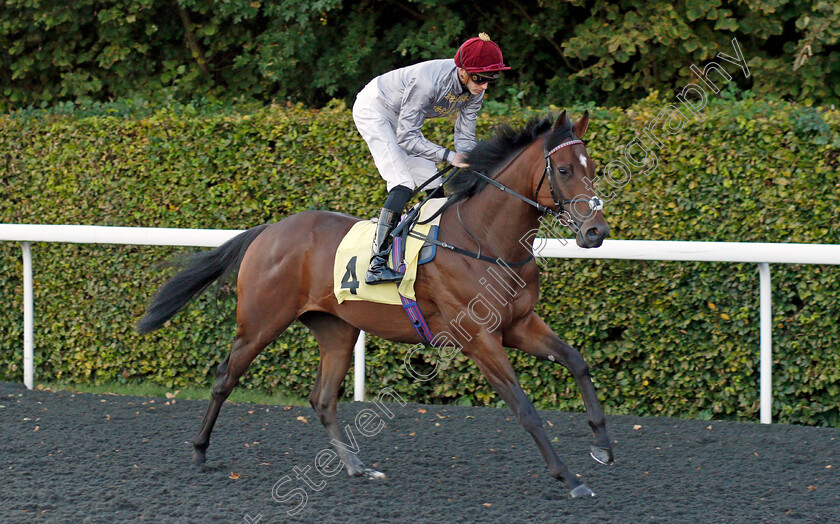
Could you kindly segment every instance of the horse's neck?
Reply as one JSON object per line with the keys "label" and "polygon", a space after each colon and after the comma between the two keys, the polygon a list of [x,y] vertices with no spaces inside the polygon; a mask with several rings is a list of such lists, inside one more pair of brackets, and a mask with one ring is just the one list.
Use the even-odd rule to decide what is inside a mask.
{"label": "horse's neck", "polygon": [[[532,239],[534,230],[539,228],[539,212],[532,206],[516,197],[498,189],[489,184],[477,194],[462,203],[460,214],[464,224],[479,240],[485,252],[509,261],[521,260],[530,255],[530,250],[526,247]],[[495,180],[531,200],[534,195],[532,186],[540,155],[540,148],[532,145],[520,154],[496,176]]]}

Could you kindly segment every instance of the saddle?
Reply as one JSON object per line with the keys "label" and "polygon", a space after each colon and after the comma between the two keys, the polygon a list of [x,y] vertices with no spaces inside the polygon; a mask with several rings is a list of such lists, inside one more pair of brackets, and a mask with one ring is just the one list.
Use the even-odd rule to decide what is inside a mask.
{"label": "saddle", "polygon": [[403,220],[395,229],[395,234],[399,236],[392,249],[396,250],[389,259],[391,268],[396,269],[393,258],[405,263],[405,275],[399,285],[392,283],[369,286],[363,280],[370,261],[372,244],[376,227],[375,219],[357,222],[344,237],[337,249],[334,264],[334,294],[339,303],[348,300],[357,300],[396,305],[403,305],[401,296],[415,301],[414,283],[418,266],[433,261],[437,251],[437,245],[426,241],[425,238],[437,239],[440,216],[438,212],[446,202],[446,198],[435,198],[413,207],[403,216]]}

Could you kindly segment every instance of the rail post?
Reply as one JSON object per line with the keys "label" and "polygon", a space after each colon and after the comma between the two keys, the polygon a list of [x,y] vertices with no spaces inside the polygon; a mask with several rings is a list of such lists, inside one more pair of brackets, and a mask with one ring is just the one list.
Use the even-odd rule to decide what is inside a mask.
{"label": "rail post", "polygon": [[758,263],[760,279],[760,423],[767,424],[772,424],[772,312],[771,279],[769,263]]}
{"label": "rail post", "polygon": [[24,313],[24,335],[23,366],[24,384],[27,389],[33,389],[34,385],[34,367],[33,302],[33,276],[31,250],[31,242],[21,242],[23,257]]}
{"label": "rail post", "polygon": [[354,347],[354,401],[365,401],[365,332],[361,330]]}

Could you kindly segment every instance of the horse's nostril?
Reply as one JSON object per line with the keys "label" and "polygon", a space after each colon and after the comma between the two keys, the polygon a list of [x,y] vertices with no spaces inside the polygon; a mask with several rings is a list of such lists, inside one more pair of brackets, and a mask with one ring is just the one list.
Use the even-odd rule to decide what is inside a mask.
{"label": "horse's nostril", "polygon": [[589,238],[596,239],[594,238],[599,238],[600,234],[600,232],[598,228],[594,227],[587,230],[586,236]]}

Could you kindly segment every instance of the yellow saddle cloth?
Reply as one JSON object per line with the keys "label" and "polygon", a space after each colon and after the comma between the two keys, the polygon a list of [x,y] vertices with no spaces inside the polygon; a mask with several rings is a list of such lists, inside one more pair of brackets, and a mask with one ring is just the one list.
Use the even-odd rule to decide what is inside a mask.
{"label": "yellow saddle cloth", "polygon": [[[357,300],[396,305],[402,305],[400,294],[411,300],[416,300],[413,286],[416,278],[419,254],[424,244],[423,240],[409,236],[406,241],[405,254],[406,270],[403,278],[398,287],[396,283],[389,283],[370,286],[366,284],[364,278],[370,262],[372,245],[377,225],[375,221],[365,220],[354,225],[342,240],[337,249],[334,265],[334,293],[339,303],[348,300]],[[429,200],[421,210],[419,221],[423,221],[434,214],[445,202],[443,198]],[[432,227],[438,225],[440,216],[428,224],[418,225],[411,229],[423,235],[428,235]],[[388,258],[389,267],[393,267],[390,254]]]}

